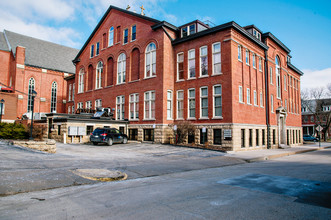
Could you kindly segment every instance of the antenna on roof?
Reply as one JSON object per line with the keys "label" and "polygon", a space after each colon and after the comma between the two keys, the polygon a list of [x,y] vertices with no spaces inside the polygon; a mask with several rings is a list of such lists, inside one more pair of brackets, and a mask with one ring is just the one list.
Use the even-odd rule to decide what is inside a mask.
{"label": "antenna on roof", "polygon": [[214,23],[209,20],[204,21],[202,22],[207,25],[211,28],[216,26]]}
{"label": "antenna on roof", "polygon": [[144,11],[145,9],[143,6],[143,5],[139,8],[141,8],[141,15],[145,15]]}
{"label": "antenna on roof", "polygon": [[130,5],[127,5],[126,10],[129,10],[131,8]]}

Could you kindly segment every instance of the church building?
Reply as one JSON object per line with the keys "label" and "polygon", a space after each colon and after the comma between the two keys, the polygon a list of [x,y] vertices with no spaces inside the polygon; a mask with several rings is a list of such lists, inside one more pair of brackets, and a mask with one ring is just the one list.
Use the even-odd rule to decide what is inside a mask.
{"label": "church building", "polygon": [[[0,100],[3,100],[1,117],[3,122],[11,122],[25,115],[29,118],[31,117],[32,108],[34,105],[35,119],[40,119],[46,113],[54,112],[59,113],[66,113],[67,80],[63,79],[75,73],[75,67],[72,62],[78,52],[78,50],[27,36],[16,33],[6,30],[2,32],[0,32]],[[37,93],[33,106],[32,97],[33,90]]]}

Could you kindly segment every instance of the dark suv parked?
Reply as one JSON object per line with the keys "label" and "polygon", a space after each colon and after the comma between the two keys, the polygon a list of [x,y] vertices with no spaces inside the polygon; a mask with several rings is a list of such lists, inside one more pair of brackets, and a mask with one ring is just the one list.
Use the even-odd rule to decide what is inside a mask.
{"label": "dark suv parked", "polygon": [[99,143],[107,143],[109,146],[113,144],[114,143],[122,143],[126,144],[128,139],[126,134],[122,134],[118,129],[112,128],[97,128],[91,133],[90,137],[90,141],[95,145],[96,145]]}

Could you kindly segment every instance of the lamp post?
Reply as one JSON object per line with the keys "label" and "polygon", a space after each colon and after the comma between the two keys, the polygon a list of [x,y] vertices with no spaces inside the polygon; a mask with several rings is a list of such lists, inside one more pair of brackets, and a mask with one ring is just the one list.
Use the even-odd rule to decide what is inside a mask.
{"label": "lamp post", "polygon": [[33,140],[32,134],[33,128],[33,123],[34,107],[34,100],[37,95],[37,93],[34,89],[32,92],[32,113],[31,120],[30,135],[29,140]]}
{"label": "lamp post", "polygon": [[4,99],[1,99],[0,103],[1,107],[0,114],[0,124],[2,120],[2,119],[3,105],[5,101]]}

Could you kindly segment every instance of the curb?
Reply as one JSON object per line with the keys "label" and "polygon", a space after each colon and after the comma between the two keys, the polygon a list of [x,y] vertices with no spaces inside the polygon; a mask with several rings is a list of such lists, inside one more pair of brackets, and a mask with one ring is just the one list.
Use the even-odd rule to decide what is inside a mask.
{"label": "curb", "polygon": [[312,149],[308,149],[296,151],[283,153],[279,154],[272,155],[260,157],[258,157],[250,159],[242,159],[248,163],[250,163],[262,161],[274,159],[283,157],[292,155],[305,153],[310,152],[326,149],[331,148],[331,146],[325,146],[327,147],[323,147]]}
{"label": "curb", "polygon": [[71,172],[83,178],[95,181],[107,182],[114,181],[119,181],[126,180],[128,176],[127,174],[119,171],[115,171],[96,169],[78,169],[74,170],[71,170]]}

